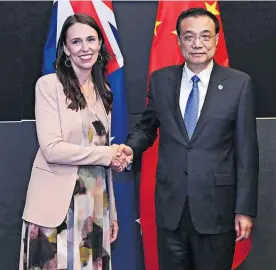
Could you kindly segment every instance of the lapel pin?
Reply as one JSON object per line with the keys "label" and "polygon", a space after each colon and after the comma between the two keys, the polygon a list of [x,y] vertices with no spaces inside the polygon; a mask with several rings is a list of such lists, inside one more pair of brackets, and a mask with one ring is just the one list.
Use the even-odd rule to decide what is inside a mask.
{"label": "lapel pin", "polygon": [[221,90],[223,89],[223,86],[222,85],[218,85],[218,89]]}

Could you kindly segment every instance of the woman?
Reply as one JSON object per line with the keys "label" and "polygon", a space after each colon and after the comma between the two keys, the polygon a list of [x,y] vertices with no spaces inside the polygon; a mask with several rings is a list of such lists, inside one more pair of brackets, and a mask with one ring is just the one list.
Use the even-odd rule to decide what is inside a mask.
{"label": "woman", "polygon": [[76,14],[67,18],[62,28],[57,48],[56,73],[44,76],[39,79],[36,86],[36,102],[35,107],[37,134],[40,147],[33,165],[23,216],[24,222],[22,232],[22,237],[20,269],[53,270],[58,269],[77,270],[94,269],[92,270],[110,269],[110,243],[117,238],[118,228],[113,187],[110,166],[120,171],[130,162],[129,157],[116,155],[117,146],[109,146],[109,139],[111,115],[112,95],[107,86],[104,75],[109,56],[104,41],[103,35],[100,29],[93,19],[86,15]]}

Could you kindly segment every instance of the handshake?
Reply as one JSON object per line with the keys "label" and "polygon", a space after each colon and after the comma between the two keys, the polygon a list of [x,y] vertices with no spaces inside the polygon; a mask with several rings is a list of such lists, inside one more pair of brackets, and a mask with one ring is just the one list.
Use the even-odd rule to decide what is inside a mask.
{"label": "handshake", "polygon": [[115,153],[111,161],[110,167],[114,170],[118,172],[121,172],[132,163],[133,157],[133,153],[132,149],[128,146],[124,144],[116,145],[118,144],[114,144],[110,146],[115,149]]}

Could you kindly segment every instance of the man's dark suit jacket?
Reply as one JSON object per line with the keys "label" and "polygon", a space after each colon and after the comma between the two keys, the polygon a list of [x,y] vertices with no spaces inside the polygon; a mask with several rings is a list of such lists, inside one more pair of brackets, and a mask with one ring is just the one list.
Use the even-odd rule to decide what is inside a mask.
{"label": "man's dark suit jacket", "polygon": [[258,157],[258,145],[256,131],[256,124],[251,79],[247,74],[230,68],[226,68],[215,64],[212,71],[204,104],[194,133],[190,141],[189,140],[179,105],[180,88],[183,69],[183,65],[173,66],[156,71],[151,76],[148,95],[148,104],[139,123],[135,125],[135,132],[129,135],[126,144],[133,149],[135,158],[153,144],[157,136],[157,128],[160,132],[156,178],[155,199],[157,227],[172,230],[176,229],[180,221],[186,199],[188,196],[191,216],[195,228],[199,233],[208,234],[216,234],[233,230],[235,214],[241,214],[256,217],[257,199],[258,173],[259,162]]}

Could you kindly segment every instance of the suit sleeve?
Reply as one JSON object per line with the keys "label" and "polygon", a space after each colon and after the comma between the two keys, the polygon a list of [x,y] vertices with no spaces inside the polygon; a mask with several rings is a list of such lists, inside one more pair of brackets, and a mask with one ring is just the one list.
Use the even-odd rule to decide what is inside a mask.
{"label": "suit sleeve", "polygon": [[37,134],[40,148],[45,159],[50,163],[69,165],[96,165],[109,166],[115,150],[107,146],[93,146],[85,147],[69,143],[64,141],[62,134],[59,112],[57,90],[57,82],[50,77],[43,77],[38,80],[36,87],[35,112]]}
{"label": "suit sleeve", "polygon": [[149,90],[147,95],[148,101],[145,111],[143,113],[140,121],[134,125],[134,132],[131,134],[129,134],[127,139],[126,144],[132,148],[134,154],[134,158],[140,155],[147,149],[152,146],[157,136],[157,130],[159,126],[159,121],[156,115],[155,106],[154,101],[155,103],[155,97],[154,80],[153,75],[150,80],[149,86]]}
{"label": "suit sleeve", "polygon": [[253,91],[251,79],[249,77],[244,83],[238,107],[236,124],[235,139],[236,164],[237,172],[237,185],[236,212],[238,214],[253,216],[253,217],[257,215],[257,199],[258,183],[259,161],[259,154],[257,137],[256,126]]}

